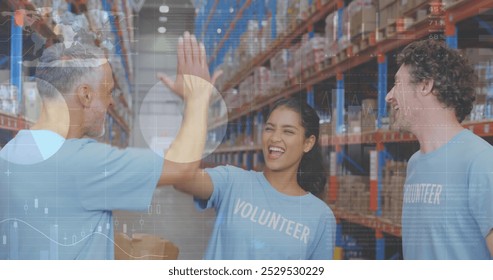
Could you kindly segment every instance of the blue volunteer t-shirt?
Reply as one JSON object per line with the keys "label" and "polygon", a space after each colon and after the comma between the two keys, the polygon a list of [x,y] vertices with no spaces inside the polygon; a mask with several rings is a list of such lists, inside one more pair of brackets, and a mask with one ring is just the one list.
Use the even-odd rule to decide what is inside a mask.
{"label": "blue volunteer t-shirt", "polygon": [[402,219],[402,230],[403,252],[405,259],[491,259],[485,240],[493,227],[493,147],[488,143],[468,130],[463,130],[445,145],[432,152],[424,154],[419,151],[414,154],[408,162],[406,182],[404,188]]}
{"label": "blue volunteer t-shirt", "polygon": [[[47,131],[31,131],[23,130],[0,151],[0,259],[114,259],[114,253],[112,210],[126,210],[145,211],[149,205],[163,166],[163,159],[151,151],[131,148],[122,150],[88,139],[64,139],[55,133]],[[36,149],[54,151],[50,156]],[[45,139],[41,142],[33,143],[33,139]]]}
{"label": "blue volunteer t-shirt", "polygon": [[302,196],[290,196],[280,193],[272,187],[261,172],[248,171],[230,166],[222,166],[206,170],[210,176],[213,183],[214,189],[212,196],[206,201],[195,199],[196,205],[199,209],[216,208],[217,215],[214,227],[204,259],[332,259],[335,240],[335,218],[329,207],[321,200],[310,193]]}

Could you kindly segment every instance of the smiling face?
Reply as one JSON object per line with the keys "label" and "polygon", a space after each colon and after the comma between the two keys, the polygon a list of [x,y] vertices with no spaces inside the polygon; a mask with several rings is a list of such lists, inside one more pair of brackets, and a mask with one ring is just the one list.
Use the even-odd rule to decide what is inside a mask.
{"label": "smiling face", "polygon": [[417,93],[417,86],[411,82],[411,77],[409,71],[409,67],[403,64],[399,69],[395,76],[395,82],[394,87],[390,90],[386,96],[386,102],[390,104],[393,116],[391,126],[392,128],[412,132],[413,127],[419,124],[419,116],[420,112],[423,107]]}
{"label": "smiling face", "polygon": [[313,139],[309,138],[305,138],[305,130],[301,124],[300,114],[291,109],[282,106],[275,109],[270,115],[266,123],[262,136],[262,147],[267,171],[288,171],[297,172],[299,164],[303,155],[313,147]]}

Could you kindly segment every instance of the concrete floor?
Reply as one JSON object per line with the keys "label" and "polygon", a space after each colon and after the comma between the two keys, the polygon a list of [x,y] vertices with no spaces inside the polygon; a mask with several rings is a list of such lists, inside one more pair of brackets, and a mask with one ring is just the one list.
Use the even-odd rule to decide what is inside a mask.
{"label": "concrete floor", "polygon": [[144,233],[156,235],[164,238],[174,243],[180,250],[178,259],[183,260],[198,260],[202,259],[209,239],[215,218],[215,214],[214,210],[208,210],[204,212],[200,212],[196,210],[191,196],[177,191],[171,187],[157,188],[153,197],[152,204],[148,211],[144,213],[133,212],[115,211],[114,215],[115,231],[122,232],[125,224],[127,229],[127,234],[138,233]]}

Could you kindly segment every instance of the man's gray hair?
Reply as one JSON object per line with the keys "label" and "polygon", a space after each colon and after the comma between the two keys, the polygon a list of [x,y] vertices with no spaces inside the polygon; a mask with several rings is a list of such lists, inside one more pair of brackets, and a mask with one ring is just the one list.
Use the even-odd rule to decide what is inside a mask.
{"label": "man's gray hair", "polygon": [[57,96],[57,93],[62,94],[67,94],[90,75],[95,76],[99,74],[98,68],[108,62],[102,50],[94,46],[78,43],[74,44],[69,48],[65,48],[64,44],[58,43],[46,49],[40,59],[36,69],[37,86],[41,97],[48,98],[53,98]]}

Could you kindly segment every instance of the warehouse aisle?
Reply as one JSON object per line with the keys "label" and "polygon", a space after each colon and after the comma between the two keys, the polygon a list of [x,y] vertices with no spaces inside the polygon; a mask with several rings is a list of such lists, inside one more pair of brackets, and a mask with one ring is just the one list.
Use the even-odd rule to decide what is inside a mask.
{"label": "warehouse aisle", "polygon": [[[148,148],[153,134],[155,136],[162,134],[155,132],[167,126],[176,126],[178,112],[171,93],[156,79],[156,72],[164,72],[171,76],[176,73],[176,47],[178,38],[186,30],[193,30],[194,14],[194,8],[189,1],[176,0],[166,2],[170,7],[169,13],[164,14],[159,11],[162,1],[154,0],[147,0],[135,19],[136,27],[136,42],[134,55],[135,67],[135,95],[133,100],[134,110],[134,118],[130,138],[130,146],[135,147]],[[209,211],[202,213],[195,210],[192,199],[189,195],[177,192],[172,187],[166,187],[155,190],[151,206],[146,213],[126,212],[115,212],[115,231],[125,232],[129,235],[133,233],[147,233],[162,237],[169,240],[179,247],[179,259],[202,259],[211,231],[215,215],[213,211]],[[161,34],[160,27],[166,26],[166,32]]]}

